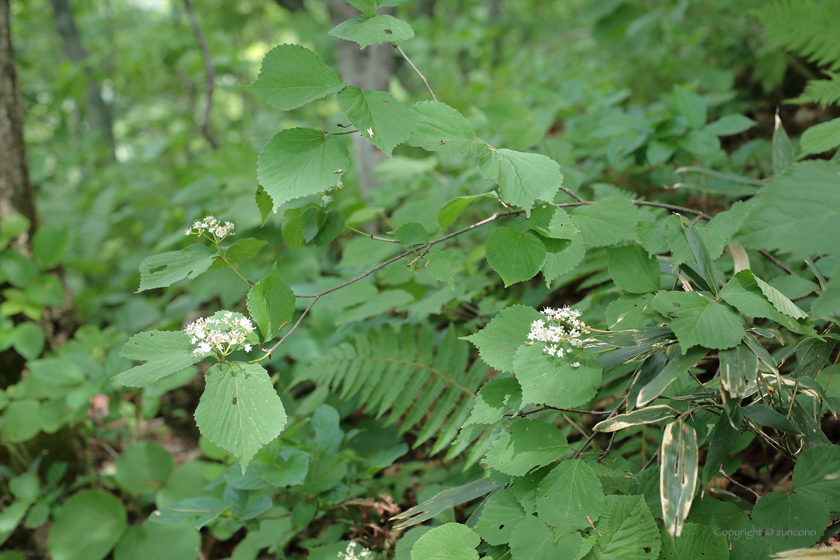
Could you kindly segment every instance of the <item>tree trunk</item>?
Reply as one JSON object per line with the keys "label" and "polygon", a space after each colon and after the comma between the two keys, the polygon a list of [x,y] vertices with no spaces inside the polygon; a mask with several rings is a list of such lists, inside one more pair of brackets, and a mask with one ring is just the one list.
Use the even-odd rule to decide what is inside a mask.
{"label": "tree trunk", "polygon": [[96,77],[93,69],[88,62],[89,55],[82,44],[78,30],[69,0],[51,0],[53,6],[55,23],[66,55],[81,68],[85,76],[86,84],[86,104],[87,118],[90,129],[96,133],[104,143],[107,149],[106,155],[108,160],[113,161],[115,157],[115,142],[113,134],[113,128],[111,106],[102,99],[102,84]]}
{"label": "tree trunk", "polygon": [[16,72],[15,56],[11,39],[10,0],[0,0],[0,221],[14,212],[25,216],[30,222],[30,232],[17,240],[15,244],[17,249],[28,252],[31,236],[37,225],[37,217],[32,186],[30,182],[24,138],[24,116],[21,95]]}

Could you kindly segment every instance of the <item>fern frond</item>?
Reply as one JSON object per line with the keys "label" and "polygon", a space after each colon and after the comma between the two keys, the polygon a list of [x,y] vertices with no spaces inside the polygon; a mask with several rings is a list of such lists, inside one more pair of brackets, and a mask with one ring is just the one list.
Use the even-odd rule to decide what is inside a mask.
{"label": "fern frond", "polygon": [[355,344],[343,343],[322,357],[298,367],[292,385],[308,380],[320,385],[330,385],[345,400],[358,395],[365,408],[379,417],[390,410],[388,424],[401,420],[400,434],[423,422],[414,445],[416,447],[438,434],[430,454],[438,453],[452,442],[470,411],[478,388],[487,373],[487,366],[478,359],[467,369],[470,348],[468,343],[458,339],[454,328],[450,327],[436,346],[432,329],[426,326],[421,327],[416,337],[412,325],[403,325],[399,332],[386,325],[380,331],[372,330],[365,335],[357,335]]}
{"label": "fern frond", "polygon": [[827,72],[830,79],[826,80],[812,80],[807,83],[805,91],[798,97],[788,102],[800,104],[807,103],[817,103],[823,106],[834,104],[840,105],[840,73]]}
{"label": "fern frond", "polygon": [[783,45],[792,51],[834,71],[840,70],[840,2],[836,0],[779,0],[768,3],[758,10],[758,17],[765,26],[767,33],[771,39]]}

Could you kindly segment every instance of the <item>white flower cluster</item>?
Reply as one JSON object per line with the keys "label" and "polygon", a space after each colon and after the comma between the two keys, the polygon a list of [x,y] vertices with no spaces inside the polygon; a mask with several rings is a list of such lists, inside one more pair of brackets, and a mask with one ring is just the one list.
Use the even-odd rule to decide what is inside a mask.
{"label": "white flower cluster", "polygon": [[228,221],[221,223],[213,215],[209,215],[200,221],[195,221],[192,227],[185,230],[185,235],[202,235],[206,232],[210,234],[214,237],[216,242],[220,241],[229,235],[233,235],[234,224]]}
{"label": "white flower cluster", "polygon": [[344,552],[339,552],[337,557],[347,560],[362,560],[370,558],[372,555],[371,551],[363,546],[359,552],[356,551],[357,543],[353,541],[351,541]]}
{"label": "white flower cluster", "polygon": [[187,325],[184,330],[190,337],[190,343],[196,346],[192,353],[196,356],[202,356],[213,352],[225,356],[241,347],[247,352],[251,352],[252,346],[247,341],[247,336],[255,330],[252,322],[241,314],[226,311],[213,317],[201,318]]}
{"label": "white flower cluster", "polygon": [[[589,328],[579,319],[581,312],[565,306],[561,309],[545,308],[541,312],[547,319],[532,322],[530,331],[527,338],[531,341],[542,342],[546,344],[543,352],[556,357],[562,357],[574,348],[583,348],[582,336],[590,333]],[[571,367],[580,367],[580,362],[574,362]],[[562,344],[568,344],[570,348],[564,348]]]}

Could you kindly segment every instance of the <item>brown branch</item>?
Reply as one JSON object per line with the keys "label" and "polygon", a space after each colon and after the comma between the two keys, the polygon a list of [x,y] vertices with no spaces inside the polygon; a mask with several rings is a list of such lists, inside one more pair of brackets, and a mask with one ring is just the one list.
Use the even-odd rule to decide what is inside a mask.
{"label": "brown branch", "polygon": [[426,78],[413,63],[407,55],[396,42],[392,42],[393,46],[398,50],[403,57],[422,80],[426,86],[434,101],[438,101],[436,97]]}
{"label": "brown branch", "polygon": [[195,36],[200,47],[205,67],[207,81],[206,100],[206,104],[204,112],[204,121],[202,127],[202,132],[209,142],[213,149],[217,149],[219,146],[210,126],[210,114],[212,107],[215,82],[215,70],[206,40],[199,26],[190,0],[183,0],[188,17]]}

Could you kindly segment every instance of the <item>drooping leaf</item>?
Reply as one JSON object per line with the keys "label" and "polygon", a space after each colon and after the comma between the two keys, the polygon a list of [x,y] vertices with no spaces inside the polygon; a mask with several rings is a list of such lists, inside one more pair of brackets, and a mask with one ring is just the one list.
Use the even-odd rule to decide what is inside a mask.
{"label": "drooping leaf", "polygon": [[633,426],[651,423],[655,423],[676,416],[680,412],[667,405],[656,405],[641,408],[625,414],[621,414],[603,421],[595,425],[593,429],[600,432],[613,432]]}
{"label": "drooping leaf", "polygon": [[743,339],[745,332],[741,318],[728,306],[714,301],[695,292],[663,292],[658,293],[652,301],[652,306],[662,314],[676,314],[675,318],[670,321],[669,326],[677,336],[684,353],[693,346],[698,345],[708,348],[725,349],[734,347]]}
{"label": "drooping leaf", "polygon": [[334,136],[315,129],[294,128],[282,131],[271,139],[259,155],[257,174],[260,183],[271,197],[276,209],[290,200],[328,190],[335,185],[350,164],[349,153],[345,144]]}
{"label": "drooping leaf", "polygon": [[659,556],[661,543],[658,529],[646,504],[643,496],[626,496],[613,495],[605,497],[600,516],[596,526],[598,538],[591,551],[591,559],[596,560],[656,560]]}
{"label": "drooping leaf", "polygon": [[492,492],[497,486],[488,476],[454,488],[445,490],[437,494],[430,499],[393,517],[396,519],[406,519],[395,527],[401,529],[417,524],[434,517],[442,512]]}
{"label": "drooping leaf", "polygon": [[542,480],[537,491],[536,506],[539,517],[554,528],[555,532],[559,534],[585,529],[597,520],[600,514],[604,499],[601,483],[592,468],[580,459],[562,461]]}
{"label": "drooping leaf", "polygon": [[463,115],[455,109],[443,103],[436,101],[425,101],[416,103],[410,109],[416,113],[416,127],[411,135],[405,142],[409,145],[422,148],[429,151],[452,153],[478,153],[478,141],[472,127]]}
{"label": "drooping leaf", "polygon": [[264,341],[269,341],[279,335],[281,325],[290,321],[293,317],[296,298],[292,291],[281,278],[275,262],[269,274],[250,289],[247,298],[247,307],[250,314],[262,332]]}
{"label": "drooping leaf", "polygon": [[257,364],[235,363],[213,365],[205,374],[206,386],[195,413],[196,422],[202,434],[212,442],[228,451],[238,458],[244,473],[251,459],[261,447],[278,436],[286,424],[286,414],[280,399],[265,370]]}
{"label": "drooping leaf", "polygon": [[674,537],[680,537],[684,522],[689,513],[696,489],[698,474],[698,449],[695,429],[681,420],[666,425],[663,433],[661,449],[662,465],[660,469],[660,499],[662,507],[663,521],[668,534]]}
{"label": "drooping leaf", "polygon": [[596,247],[616,244],[624,240],[638,241],[637,227],[638,217],[636,208],[627,198],[615,196],[602,199],[594,204],[577,207],[571,211],[573,222],[580,231],[588,247]]}
{"label": "drooping leaf", "polygon": [[147,362],[117,375],[113,378],[124,385],[135,387],[146,387],[164,378],[179,372],[201,360],[202,356],[197,356],[193,353],[194,347],[190,342],[189,336],[184,331],[152,331],[136,334],[121,349],[120,356],[139,361]]}
{"label": "drooping leaf", "polygon": [[703,239],[698,232],[690,222],[684,221],[683,225],[686,238],[691,249],[695,261],[700,267],[706,284],[711,290],[715,298],[718,293],[718,285],[716,273],[712,258],[708,249]]}
{"label": "drooping leaf", "polygon": [[485,179],[492,180],[500,185],[500,197],[503,201],[526,210],[526,214],[530,214],[530,209],[538,199],[551,202],[562,183],[563,177],[558,164],[544,155],[520,152],[511,149],[482,149],[479,165],[480,172]]}
{"label": "drooping leaf", "polygon": [[741,408],[742,412],[745,417],[760,425],[770,427],[774,429],[790,433],[799,434],[801,432],[788,418],[776,411],[761,403],[757,403]]}
{"label": "drooping leaf", "polygon": [[192,279],[209,269],[216,254],[211,248],[200,244],[193,244],[183,250],[164,253],[147,257],[140,265],[141,280],[138,292],[169,286],[178,281],[188,277]]}
{"label": "drooping leaf", "polygon": [[[785,296],[764,282],[758,283],[760,279],[749,270],[742,270],[732,277],[720,292],[721,298],[749,317],[765,317],[777,322],[793,332],[804,333],[813,331],[811,325],[804,325],[796,321],[793,316],[802,314],[807,318],[802,311]],[[774,297],[778,306],[773,305],[766,295],[765,291]],[[786,310],[790,313],[782,313],[779,308]],[[765,289],[761,289],[762,284]]]}
{"label": "drooping leaf", "polygon": [[521,232],[511,227],[502,227],[495,230],[487,240],[486,249],[487,260],[491,267],[499,273],[506,286],[533,278],[543,266],[546,260],[546,251],[542,242],[534,235],[527,231]]}
{"label": "drooping leaf", "polygon": [[[665,366],[648,382],[639,390],[636,402],[636,406],[641,407],[658,397],[675,380],[693,366],[708,353],[708,349],[701,347],[697,347],[679,352],[680,348],[673,354]],[[655,373],[656,369],[652,368],[652,373]]]}
{"label": "drooping leaf", "polygon": [[111,493],[99,490],[84,490],[71,495],[53,515],[53,523],[48,536],[46,546],[52,558],[56,560],[101,560],[107,556],[119,540],[127,526],[125,508],[119,499]]}
{"label": "drooping leaf", "polygon": [[553,357],[543,352],[542,343],[536,343],[530,346],[522,346],[517,350],[513,363],[513,368],[522,387],[523,404],[536,403],[563,408],[580,406],[594,397],[600,384],[602,367],[594,354],[585,350],[575,349],[566,353],[563,358]]}
{"label": "drooping leaf", "polygon": [[498,198],[495,192],[491,192],[470,196],[458,197],[451,200],[440,210],[437,219],[441,232],[454,222],[460,215],[472,202],[481,198]]}
{"label": "drooping leaf", "polygon": [[734,398],[743,398],[747,396],[749,387],[755,385],[758,371],[758,358],[755,353],[751,351],[747,345],[742,343],[734,348],[719,352],[720,366],[720,384]]}
{"label": "drooping leaf", "polygon": [[262,185],[259,185],[255,194],[255,201],[261,216],[261,227],[265,225],[269,213],[273,210],[274,206],[272,198],[265,190]]}
{"label": "drooping leaf", "polygon": [[452,523],[447,523],[429,531],[418,539],[411,551],[411,560],[442,560],[446,559],[459,560],[478,560],[478,553],[475,549],[480,543],[480,537],[471,529],[463,525]]}
{"label": "drooping leaf", "polygon": [[501,472],[515,476],[523,476],[534,469],[551,463],[559,459],[568,448],[567,441],[563,433],[552,425],[538,420],[518,419],[511,423],[510,432],[502,432],[492,445],[486,456],[486,462],[488,466]]}
{"label": "drooping leaf", "polygon": [[336,71],[329,67],[313,52],[299,45],[284,44],[276,47],[267,53],[262,62],[260,73],[256,81],[245,89],[255,94],[276,108],[282,110],[291,110],[341,90],[347,85],[339,77]]}
{"label": "drooping leaf", "polygon": [[609,249],[609,274],[618,287],[628,292],[635,293],[657,292],[660,286],[660,268],[657,259],[650,256],[642,246],[633,244]]}
{"label": "drooping leaf", "polygon": [[336,96],[340,108],[351,122],[363,136],[390,156],[394,148],[408,138],[416,126],[416,120],[415,113],[403,105],[388,93],[379,91],[365,90],[349,85]]}
{"label": "drooping leaf", "polygon": [[374,44],[385,42],[399,42],[413,38],[415,33],[408,23],[388,15],[377,15],[372,17],[361,15],[345,21],[331,29],[329,35],[358,43],[362,49]]}
{"label": "drooping leaf", "polygon": [[512,532],[510,540],[510,546],[513,560],[555,560],[561,558],[573,558],[579,549],[583,539],[579,533],[569,533],[557,538],[554,532],[542,519],[530,516],[518,523]]}
{"label": "drooping leaf", "polygon": [[530,306],[516,305],[502,311],[495,317],[480,331],[465,338],[476,346],[483,361],[497,370],[507,372],[513,372],[513,365],[516,352],[526,341],[532,321],[545,320],[544,316]]}

